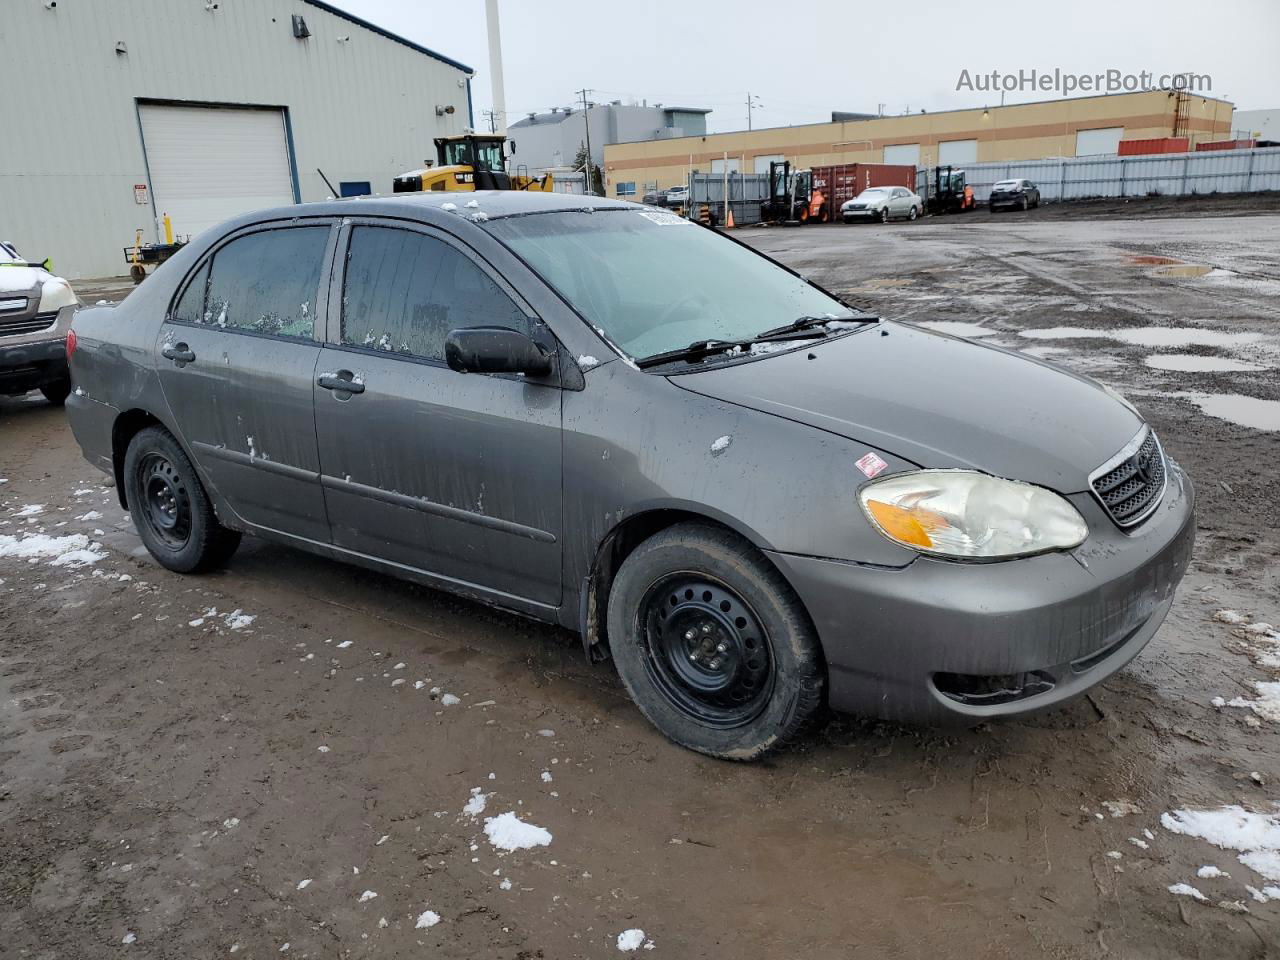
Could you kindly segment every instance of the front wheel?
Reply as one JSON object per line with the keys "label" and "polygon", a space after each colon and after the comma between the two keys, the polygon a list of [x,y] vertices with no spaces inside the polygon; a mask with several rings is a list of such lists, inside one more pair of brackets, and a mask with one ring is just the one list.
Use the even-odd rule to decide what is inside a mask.
{"label": "front wheel", "polygon": [[56,407],[64,405],[71,391],[71,383],[69,377],[64,378],[40,387],[40,391],[48,402]]}
{"label": "front wheel", "polygon": [[666,529],[643,543],[621,564],[608,601],[608,628],[612,655],[624,685],[644,715],[667,737],[685,747],[720,759],[751,761],[795,738],[822,704],[825,677],[816,633],[798,598],[775,568],[747,542],[729,531],[701,523],[685,523]]}
{"label": "front wheel", "polygon": [[888,222],[889,218],[889,211],[887,206],[880,211],[879,216],[879,222],[883,224]]}
{"label": "front wheel", "polygon": [[914,221],[918,218],[919,214],[918,208],[913,205],[910,210],[909,215],[909,220]]}
{"label": "front wheel", "polygon": [[219,567],[228,560],[239,544],[240,534],[225,528],[219,523],[193,465],[173,436],[161,427],[153,426],[140,431],[129,443],[124,464],[125,491],[130,514],[141,539],[149,551],[162,566],[179,573],[203,572]]}

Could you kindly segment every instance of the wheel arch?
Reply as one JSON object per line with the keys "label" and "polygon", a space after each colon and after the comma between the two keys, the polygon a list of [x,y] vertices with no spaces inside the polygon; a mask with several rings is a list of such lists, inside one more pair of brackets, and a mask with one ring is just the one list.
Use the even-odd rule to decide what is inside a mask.
{"label": "wheel arch", "polygon": [[584,651],[592,662],[607,659],[609,645],[605,612],[616,573],[628,556],[642,543],[657,533],[681,523],[692,522],[717,527],[741,537],[756,548],[762,558],[786,580],[786,575],[769,557],[759,535],[737,523],[712,511],[684,504],[656,506],[634,513],[615,524],[598,543],[579,595],[579,627]]}

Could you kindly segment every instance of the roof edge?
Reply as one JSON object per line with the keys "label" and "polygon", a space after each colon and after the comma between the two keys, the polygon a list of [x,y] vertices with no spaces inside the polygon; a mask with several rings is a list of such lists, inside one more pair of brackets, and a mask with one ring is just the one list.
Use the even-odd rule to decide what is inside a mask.
{"label": "roof edge", "polygon": [[470,74],[475,74],[474,69],[469,66],[412,41],[350,13],[323,0],[303,0],[303,2],[369,30],[383,37],[406,46],[418,52]]}

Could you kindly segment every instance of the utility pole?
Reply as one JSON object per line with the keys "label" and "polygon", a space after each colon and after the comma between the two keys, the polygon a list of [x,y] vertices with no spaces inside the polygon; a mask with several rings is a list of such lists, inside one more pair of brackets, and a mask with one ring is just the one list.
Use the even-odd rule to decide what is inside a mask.
{"label": "utility pole", "polygon": [[493,106],[491,124],[495,133],[506,135],[506,116],[499,19],[498,0],[486,0],[489,56],[490,63]]}
{"label": "utility pole", "polygon": [[496,133],[496,113],[492,110],[483,110],[482,115],[488,119],[491,133]]}
{"label": "utility pole", "polygon": [[583,109],[585,136],[585,143],[587,155],[587,159],[584,166],[586,195],[593,194],[592,185],[592,174],[593,160],[591,148],[589,125],[589,110],[587,96],[592,90],[585,88],[577,92],[581,95]]}
{"label": "utility pole", "polygon": [[759,102],[759,98],[752,96],[748,91],[746,102],[747,109],[748,131],[752,130],[752,113],[753,107],[758,108],[762,108],[762,104]]}

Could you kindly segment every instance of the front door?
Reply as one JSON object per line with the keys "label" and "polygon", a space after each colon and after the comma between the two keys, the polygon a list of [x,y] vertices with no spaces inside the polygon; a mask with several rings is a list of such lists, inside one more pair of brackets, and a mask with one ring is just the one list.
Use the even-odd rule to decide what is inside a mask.
{"label": "front door", "polygon": [[444,342],[449,330],[481,325],[507,326],[545,339],[548,334],[493,272],[454,240],[429,229],[358,221],[342,230],[330,312],[330,340],[322,351],[315,394],[322,479],[334,546],[427,574],[452,586],[513,605],[552,608],[560,603],[561,499],[561,391],[557,386],[510,375],[457,374],[444,363]]}
{"label": "front door", "polygon": [[316,317],[322,311],[321,278],[336,232],[328,221],[299,221],[300,225],[250,229],[216,248],[190,277],[162,325],[156,346],[159,378],[176,427],[209,484],[249,524],[323,543],[329,539],[321,487],[312,394],[315,369],[321,350],[316,334]]}

